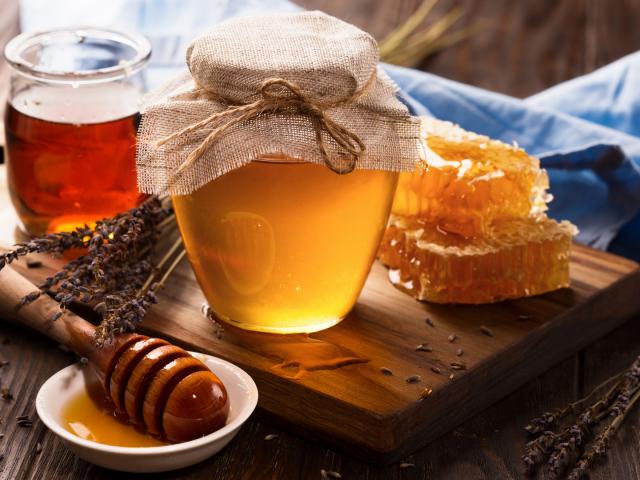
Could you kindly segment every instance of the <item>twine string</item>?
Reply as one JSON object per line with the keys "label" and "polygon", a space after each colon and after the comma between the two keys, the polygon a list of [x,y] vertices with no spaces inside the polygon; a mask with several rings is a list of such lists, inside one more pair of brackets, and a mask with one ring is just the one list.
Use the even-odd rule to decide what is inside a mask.
{"label": "twine string", "polygon": [[[210,146],[218,140],[223,133],[233,126],[266,113],[293,112],[307,116],[311,119],[315,131],[318,148],[326,166],[335,172],[341,174],[349,173],[354,170],[358,158],[365,152],[366,148],[360,138],[353,132],[328,117],[326,113],[327,106],[313,101],[305,96],[300,87],[296,84],[281,78],[274,78],[263,81],[259,91],[260,97],[256,101],[246,104],[232,106],[220,112],[215,113],[204,119],[195,123],[156,142],[158,147],[177,139],[184,139],[192,132],[202,129],[215,120],[228,119],[211,131],[178,168],[168,182],[173,185],[181,175],[203,155]],[[337,145],[347,153],[348,162],[346,166],[342,166],[331,160],[328,154],[324,137],[324,132],[334,140]],[[342,100],[341,104],[347,103],[353,99]]]}

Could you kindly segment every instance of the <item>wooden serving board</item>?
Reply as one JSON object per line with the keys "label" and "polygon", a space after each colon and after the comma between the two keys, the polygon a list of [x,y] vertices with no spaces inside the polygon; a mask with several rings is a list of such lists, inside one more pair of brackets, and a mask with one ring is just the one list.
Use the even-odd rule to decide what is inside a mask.
{"label": "wooden serving board", "polygon": [[[453,428],[534,377],[611,330],[640,310],[640,271],[635,263],[616,256],[575,245],[571,259],[572,287],[536,297],[483,306],[446,306],[421,303],[395,289],[388,281],[386,269],[376,262],[356,307],[342,323],[325,331],[308,335],[283,336],[245,333],[226,328],[222,334],[201,312],[204,299],[187,263],[175,273],[145,320],[142,329],[145,333],[161,336],[191,349],[211,353],[239,365],[253,377],[259,388],[259,414],[302,435],[324,440],[374,463],[388,463],[396,461]],[[27,269],[21,261],[13,265],[34,281],[44,278],[59,262],[40,255],[46,265],[37,269]],[[465,362],[466,371],[452,370],[450,362]],[[432,346],[433,352],[415,351],[416,346],[422,343]],[[406,378],[415,375],[422,377],[418,383],[407,383]],[[426,398],[421,397],[426,388],[434,391]],[[481,327],[488,327],[494,336],[483,333]],[[393,375],[384,375],[382,367],[392,370]],[[458,336],[454,341],[448,341],[451,334]],[[464,353],[459,357],[455,352],[461,348]],[[433,327],[427,324],[426,318],[432,319]]]}

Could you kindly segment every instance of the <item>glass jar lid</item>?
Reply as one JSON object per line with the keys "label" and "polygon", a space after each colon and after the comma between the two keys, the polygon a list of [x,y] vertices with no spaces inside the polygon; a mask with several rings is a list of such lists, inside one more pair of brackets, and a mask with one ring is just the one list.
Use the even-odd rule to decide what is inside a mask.
{"label": "glass jar lid", "polygon": [[12,39],[7,45],[4,52],[5,59],[16,70],[26,76],[54,83],[61,83],[75,82],[88,83],[110,81],[129,76],[138,71],[147,63],[151,54],[150,42],[142,35],[135,33],[125,33],[107,29],[82,27],[61,29],[32,33],[23,33]]}

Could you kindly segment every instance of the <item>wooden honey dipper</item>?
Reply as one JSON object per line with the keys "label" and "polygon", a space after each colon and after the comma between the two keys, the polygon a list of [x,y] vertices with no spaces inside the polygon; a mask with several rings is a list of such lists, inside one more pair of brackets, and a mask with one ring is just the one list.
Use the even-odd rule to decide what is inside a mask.
{"label": "wooden honey dipper", "polygon": [[94,369],[107,394],[112,400],[119,412],[126,414],[131,422],[144,428],[153,435],[163,437],[173,442],[188,441],[210,433],[224,426],[229,410],[228,396],[225,387],[216,375],[211,372],[205,364],[182,349],[163,340],[133,333],[118,335],[112,343],[99,348],[94,343],[95,326],[69,311],[57,320],[52,320],[55,313],[59,311],[59,304],[46,295],[42,295],[36,300],[17,309],[21,299],[35,290],[35,285],[7,265],[0,271],[0,318],[13,320],[30,327],[66,346],[79,355],[86,358]]}

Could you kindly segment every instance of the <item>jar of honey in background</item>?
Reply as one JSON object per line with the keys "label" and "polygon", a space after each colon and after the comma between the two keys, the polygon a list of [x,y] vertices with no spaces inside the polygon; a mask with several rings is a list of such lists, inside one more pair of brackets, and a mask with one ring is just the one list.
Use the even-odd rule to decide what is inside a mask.
{"label": "jar of honey in background", "polygon": [[174,196],[173,201],[180,229],[193,270],[213,312],[219,319],[244,329],[275,333],[313,332],[327,328],[339,322],[353,307],[368,275],[387,221],[398,177],[398,172],[359,169],[340,175],[321,164],[272,159],[253,162],[215,179],[188,195]]}
{"label": "jar of honey in background", "polygon": [[83,28],[58,30],[31,34],[22,34],[10,41],[5,50],[5,57],[12,68],[9,97],[5,115],[6,152],[9,191],[22,228],[31,235],[71,230],[77,226],[110,216],[133,207],[144,198],[137,192],[135,166],[135,140],[139,118],[139,105],[144,88],[142,70],[150,56],[150,44],[142,36],[99,29]]}

